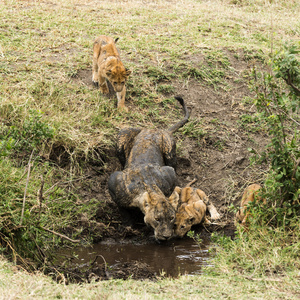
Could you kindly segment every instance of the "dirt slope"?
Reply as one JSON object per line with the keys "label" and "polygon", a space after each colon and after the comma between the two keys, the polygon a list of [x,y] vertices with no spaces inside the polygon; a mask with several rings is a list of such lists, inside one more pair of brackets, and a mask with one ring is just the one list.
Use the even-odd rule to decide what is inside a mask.
{"label": "dirt slope", "polygon": [[[260,149],[265,143],[265,138],[261,131],[251,130],[251,123],[241,122],[241,116],[245,114],[252,114],[256,108],[244,102],[245,97],[251,96],[248,86],[248,81],[247,77],[253,65],[253,61],[249,62],[242,51],[235,53],[225,49],[231,68],[230,76],[224,79],[223,88],[217,88],[203,81],[191,78],[187,81],[179,78],[172,79],[171,85],[175,88],[174,95],[180,95],[186,100],[188,107],[192,110],[190,121],[194,127],[190,130],[183,128],[176,134],[178,161],[177,172],[179,185],[183,186],[195,177],[199,179],[193,186],[203,189],[222,215],[219,225],[213,225],[203,230],[203,226],[196,226],[192,229],[201,231],[205,234],[212,231],[224,229],[225,233],[233,235],[234,230],[233,219],[234,213],[228,209],[232,204],[238,206],[243,189],[247,184],[255,182],[261,178],[263,170],[255,169],[250,165],[248,148]],[[123,222],[116,205],[111,201],[107,188],[107,181],[110,174],[116,170],[120,170],[121,166],[115,156],[114,149],[109,149],[107,155],[105,167],[101,166],[91,166],[88,172],[90,177],[86,182],[86,187],[77,186],[85,202],[92,198],[99,200],[100,206],[95,220],[87,220],[84,216],[78,223],[86,228],[83,233],[94,236],[94,243],[106,237],[120,238],[131,237],[139,238],[143,235],[147,239],[152,237],[152,231],[144,225],[141,216],[130,226]],[[90,79],[90,70],[81,70],[75,79],[92,88],[92,83]],[[189,57],[188,59],[198,65],[202,64],[202,57]],[[127,104],[130,110],[135,108],[133,101],[129,100]],[[242,125],[249,126],[244,129]]]}

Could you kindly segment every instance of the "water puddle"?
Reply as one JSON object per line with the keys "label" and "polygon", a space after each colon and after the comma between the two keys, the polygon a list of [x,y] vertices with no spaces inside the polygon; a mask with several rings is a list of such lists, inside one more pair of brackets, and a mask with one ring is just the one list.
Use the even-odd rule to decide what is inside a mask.
{"label": "water puddle", "polygon": [[[181,274],[194,275],[201,274],[203,266],[209,266],[209,241],[203,240],[200,246],[191,239],[181,239],[159,244],[155,243],[147,244],[119,243],[108,241],[97,244],[90,247],[79,247],[72,250],[72,253],[76,255],[76,259],[72,259],[72,264],[83,268],[89,265],[97,259],[99,261],[105,260],[108,270],[121,270],[125,263],[139,262],[146,264],[158,275],[162,275],[176,277]],[[64,250],[60,250],[59,256],[66,256],[70,255],[70,251]]]}

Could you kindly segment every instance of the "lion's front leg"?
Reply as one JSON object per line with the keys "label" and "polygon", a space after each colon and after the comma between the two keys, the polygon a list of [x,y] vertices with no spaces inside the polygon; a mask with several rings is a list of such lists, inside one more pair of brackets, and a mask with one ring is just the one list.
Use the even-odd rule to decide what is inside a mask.
{"label": "lion's front leg", "polygon": [[121,92],[116,92],[118,103],[117,105],[118,109],[125,109],[127,112],[128,110],[125,106],[125,99],[126,93],[126,89],[125,84]]}
{"label": "lion's front leg", "polygon": [[94,85],[97,86],[98,86],[99,79],[98,78],[98,67],[97,60],[93,58],[92,76],[92,80]]}
{"label": "lion's front leg", "polygon": [[93,57],[92,74],[92,80],[94,84],[94,85],[98,85],[99,80],[98,71],[98,59],[100,52],[101,48],[100,44],[95,42],[93,48]]}
{"label": "lion's front leg", "polygon": [[99,87],[100,91],[104,94],[108,94],[109,93],[109,89],[106,81],[106,78],[101,75],[101,73],[100,68],[98,73],[99,79]]}
{"label": "lion's front leg", "polygon": [[197,189],[196,192],[200,198],[205,204],[207,207],[207,209],[211,217],[211,219],[216,220],[221,218],[219,217],[221,217],[216,208],[211,202],[203,191],[199,189]]}

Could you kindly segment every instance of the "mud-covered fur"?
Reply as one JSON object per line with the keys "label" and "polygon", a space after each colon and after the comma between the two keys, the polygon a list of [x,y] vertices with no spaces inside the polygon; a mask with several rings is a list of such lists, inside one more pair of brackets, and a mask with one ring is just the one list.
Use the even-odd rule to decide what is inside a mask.
{"label": "mud-covered fur", "polygon": [[240,208],[236,214],[236,222],[240,223],[244,226],[245,226],[249,218],[249,211],[247,211],[247,206],[249,202],[258,201],[263,201],[265,204],[265,199],[263,199],[259,194],[260,189],[261,191],[261,186],[258,184],[252,184],[245,188],[241,201]]}
{"label": "mud-covered fur", "polygon": [[213,204],[209,200],[207,196],[202,190],[190,187],[186,187],[182,188],[176,187],[175,190],[179,195],[180,198],[179,203],[179,207],[176,214],[175,229],[175,235],[179,237],[183,237],[191,228],[194,225],[202,223],[207,224],[211,222],[206,218],[206,213],[209,212],[211,219],[219,219],[220,216]]}
{"label": "mud-covered fur", "polygon": [[145,223],[154,229],[155,238],[159,240],[165,240],[173,237],[174,229],[175,215],[178,204],[179,197],[175,189],[177,179],[175,174],[176,158],[176,146],[175,141],[172,135],[176,130],[187,122],[189,117],[189,113],[182,98],[175,98],[182,104],[185,113],[185,117],[168,130],[147,129],[129,128],[121,130],[118,136],[117,147],[117,154],[124,170],[115,172],[110,176],[108,183],[109,191],[112,198],[120,207],[127,208],[136,207],[140,209],[144,215],[144,219]]}
{"label": "mud-covered fur", "polygon": [[110,82],[116,93],[118,101],[118,108],[125,108],[125,103],[126,89],[125,84],[131,71],[125,68],[121,60],[117,49],[115,43],[118,39],[114,40],[110,37],[102,35],[95,39],[93,47],[93,62],[92,73],[93,71],[92,79],[95,85],[99,85],[100,91],[104,94],[109,94],[109,89],[106,80]]}

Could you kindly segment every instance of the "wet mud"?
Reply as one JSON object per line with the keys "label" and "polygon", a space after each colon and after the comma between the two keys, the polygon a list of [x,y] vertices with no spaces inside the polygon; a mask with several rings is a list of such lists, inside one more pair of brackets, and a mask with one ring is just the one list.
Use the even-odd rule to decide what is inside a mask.
{"label": "wet mud", "polygon": [[134,243],[130,240],[121,242],[109,239],[89,247],[77,247],[71,250],[67,249],[61,249],[56,254],[56,264],[64,264],[65,268],[72,271],[66,272],[66,276],[72,281],[81,278],[81,280],[89,282],[114,278],[123,279],[131,278],[136,279],[153,279],[161,277],[171,277],[175,278],[181,275],[198,275],[202,273],[202,267],[210,265],[210,261],[211,255],[209,251],[210,245],[209,239],[203,239],[200,244],[190,238],[176,239],[163,243]]}

